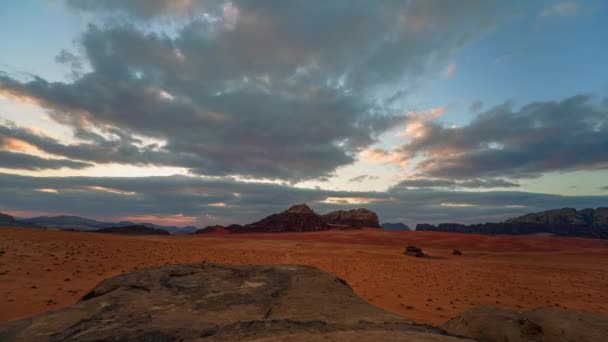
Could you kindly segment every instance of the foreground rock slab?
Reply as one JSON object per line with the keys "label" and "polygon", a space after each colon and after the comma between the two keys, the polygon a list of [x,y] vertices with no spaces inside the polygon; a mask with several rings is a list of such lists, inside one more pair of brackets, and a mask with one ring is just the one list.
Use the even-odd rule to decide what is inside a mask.
{"label": "foreground rock slab", "polygon": [[442,327],[451,334],[466,336],[480,341],[525,342],[548,342],[552,341],[585,342],[591,342],[608,341],[608,317],[585,313],[571,312],[544,308],[540,308],[529,311],[523,312],[489,306],[479,306],[468,310],[461,315],[445,323]]}
{"label": "foreground rock slab", "polygon": [[204,264],[173,265],[136,271],[105,280],[73,306],[21,320],[0,323],[0,341],[152,341],[156,342],[189,341],[273,341],[278,340],[301,341],[397,341],[466,341],[466,339],[446,335],[441,329],[425,325],[418,325],[404,318],[371,305],[356,295],[344,280],[313,267],[284,265],[268,266],[227,266]]}

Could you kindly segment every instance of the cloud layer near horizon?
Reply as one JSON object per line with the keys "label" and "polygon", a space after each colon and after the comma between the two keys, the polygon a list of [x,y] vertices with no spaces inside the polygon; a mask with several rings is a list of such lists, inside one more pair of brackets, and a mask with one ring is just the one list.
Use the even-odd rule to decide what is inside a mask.
{"label": "cloud layer near horizon", "polygon": [[195,224],[201,226],[210,224],[247,223],[286,209],[290,204],[307,203],[320,213],[325,213],[333,210],[366,207],[377,212],[382,222],[401,221],[412,225],[424,222],[435,223],[449,221],[471,223],[502,220],[508,217],[534,211],[567,206],[580,208],[601,206],[608,202],[608,196],[565,196],[509,191],[470,192],[423,189],[414,190],[396,187],[386,192],[331,191],[318,189],[304,189],[278,184],[242,182],[231,179],[210,179],[182,176],[124,178],[106,177],[34,177],[0,174],[0,211],[16,212],[26,216],[71,214],[100,219],[118,219],[128,217],[157,217],[156,222],[164,222],[173,218],[183,224]]}

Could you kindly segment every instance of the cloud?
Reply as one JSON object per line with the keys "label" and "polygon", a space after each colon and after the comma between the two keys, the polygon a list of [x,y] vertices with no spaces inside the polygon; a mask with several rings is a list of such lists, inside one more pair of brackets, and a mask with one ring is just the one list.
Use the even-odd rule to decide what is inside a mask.
{"label": "cloud", "polygon": [[83,169],[94,165],[86,163],[64,159],[47,159],[25,153],[20,153],[0,150],[0,168],[26,170],[43,170],[67,168],[78,169]]}
{"label": "cloud", "polygon": [[448,65],[444,72],[444,77],[450,79],[448,78],[452,78],[455,75],[456,71],[456,65],[452,63]]}
{"label": "cloud", "polygon": [[478,100],[476,100],[470,104],[469,109],[470,112],[477,112],[483,109],[484,105],[482,101]]}
{"label": "cloud", "polygon": [[608,185],[606,186],[604,186],[599,189],[601,190],[608,190]]}
{"label": "cloud", "polygon": [[89,12],[102,12],[111,13],[117,11],[131,15],[136,18],[143,19],[149,19],[160,16],[185,15],[197,9],[204,9],[206,5],[214,4],[214,1],[204,0],[131,0],[127,1],[119,0],[65,0],[68,5],[77,10]]}
{"label": "cloud", "polygon": [[467,125],[458,127],[444,125],[433,120],[421,120],[415,119],[407,125],[416,124],[416,129],[409,132],[407,142],[390,151],[384,151],[396,162],[416,162],[412,167],[414,173],[423,178],[444,178],[456,180],[464,180],[478,178],[529,178],[536,177],[546,172],[558,171],[608,169],[608,155],[604,152],[608,147],[608,107],[595,101],[590,97],[583,94],[558,101],[532,102],[516,110],[510,102],[491,108],[481,113]]}
{"label": "cloud", "polygon": [[466,188],[506,188],[519,187],[519,184],[507,181],[503,179],[473,179],[462,181],[456,181],[451,179],[441,178],[428,179],[422,178],[416,178],[414,179],[403,180],[393,187],[396,188],[451,188],[455,187]]}
{"label": "cloud", "polygon": [[[128,217],[170,218],[187,218],[201,226],[216,223],[248,223],[279,211],[294,203],[308,203],[319,213],[356,207],[366,207],[377,212],[382,222],[389,222],[397,219],[412,225],[423,222],[436,223],[449,221],[467,223],[497,221],[523,213],[568,206],[580,208],[603,206],[608,200],[608,196],[565,196],[509,191],[467,191],[395,188],[385,192],[333,191],[315,189],[305,189],[270,183],[239,182],[229,178],[208,178],[179,176],[128,178],[106,177],[34,177],[0,174],[0,212],[34,212],[38,214],[71,214],[100,219],[122,219]],[[106,191],[99,189],[113,189]]]}
{"label": "cloud", "polygon": [[559,1],[547,7],[542,11],[540,15],[541,17],[560,16],[572,15],[577,13],[581,9],[577,2],[573,1]]}
{"label": "cloud", "polygon": [[[378,104],[379,89],[388,87],[402,91],[443,66],[456,51],[492,27],[496,13],[502,15],[510,9],[501,2],[468,0],[456,3],[440,1],[390,1],[378,3],[367,1],[296,1],[280,5],[273,1],[67,1],[74,9],[112,16],[112,20],[103,25],[90,25],[78,40],[81,56],[64,51],[58,59],[74,68],[78,77],[72,82],[51,82],[35,76],[30,81],[20,81],[0,72],[0,93],[42,105],[53,120],[72,127],[83,144],[63,147],[60,142],[45,141],[61,156],[84,160],[184,167],[197,174],[218,176],[235,175],[246,177],[296,181],[330,176],[338,167],[353,163],[359,153],[375,143],[381,134],[403,122],[405,116]],[[181,17],[167,33],[153,20],[168,15]],[[145,146],[123,138],[133,136],[160,141],[159,147]],[[135,24],[125,23],[124,15],[143,20]],[[75,70],[83,63],[91,67],[89,71]]]}
{"label": "cloud", "polygon": [[360,175],[349,179],[349,182],[362,182],[368,180],[375,180],[380,178],[377,176],[364,175]]}

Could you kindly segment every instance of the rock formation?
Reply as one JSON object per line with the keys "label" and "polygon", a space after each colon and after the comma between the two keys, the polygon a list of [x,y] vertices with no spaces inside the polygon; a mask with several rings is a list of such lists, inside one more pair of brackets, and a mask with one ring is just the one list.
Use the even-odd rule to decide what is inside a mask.
{"label": "rock formation", "polygon": [[306,204],[295,205],[280,213],[271,215],[259,221],[241,227],[237,226],[228,229],[234,233],[273,232],[302,232],[326,230],[330,228],[328,224]]}
{"label": "rock formation", "polygon": [[345,281],[331,274],[310,266],[225,266],[209,264],[174,265],[136,271],[106,280],[83,297],[81,301],[70,307],[41,314],[31,318],[0,323],[0,340],[16,342],[25,341],[272,341],[278,340],[301,341],[461,341],[466,339],[448,336],[440,329],[414,323],[402,317],[373,306],[356,295]]}
{"label": "rock formation", "polygon": [[565,208],[524,215],[519,217],[510,219],[502,223],[490,223],[469,225],[465,225],[453,223],[443,223],[436,226],[428,224],[419,224],[416,228],[417,231],[433,231],[467,233],[520,235],[525,234],[550,233],[559,236],[580,237],[608,239],[608,208],[588,209],[578,210],[570,208]]}
{"label": "rock formation", "polygon": [[322,216],[323,220],[328,224],[332,225],[339,228],[381,228],[377,214],[365,208],[359,208],[346,211],[342,210],[331,212]]}
{"label": "rock formation", "polygon": [[146,226],[136,225],[131,226],[118,227],[114,227],[102,228],[93,232],[100,233],[124,234],[127,235],[171,235],[167,231],[160,229],[151,228]]}
{"label": "rock formation", "polygon": [[397,223],[382,223],[381,225],[382,229],[389,230],[407,231],[411,231],[411,229],[406,224],[399,222]]}
{"label": "rock formation", "polygon": [[585,313],[581,313],[541,308],[530,311],[522,312],[501,308],[486,306],[478,306],[466,311],[461,315],[446,322],[441,327],[453,335],[465,336],[480,341],[502,341],[507,342],[532,341],[561,341],[584,342],[605,341],[608,334],[608,317]]}

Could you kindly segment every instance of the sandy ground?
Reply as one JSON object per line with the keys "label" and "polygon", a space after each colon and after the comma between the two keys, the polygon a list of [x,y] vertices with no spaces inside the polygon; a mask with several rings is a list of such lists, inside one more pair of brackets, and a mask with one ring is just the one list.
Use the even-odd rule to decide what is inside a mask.
{"label": "sandy ground", "polygon": [[[551,307],[608,314],[608,241],[540,236],[488,236],[425,232],[390,232],[373,230],[280,234],[134,237],[73,232],[0,229],[0,320],[16,319],[72,304],[103,279],[138,268],[174,263],[207,262],[234,264],[269,263],[309,264],[334,273],[347,280],[356,292],[371,303],[420,322],[438,324],[474,305],[487,304],[516,308]],[[412,243],[437,258],[422,259],[402,255],[403,247]],[[454,248],[461,250],[465,255],[454,257],[451,253]]]}

